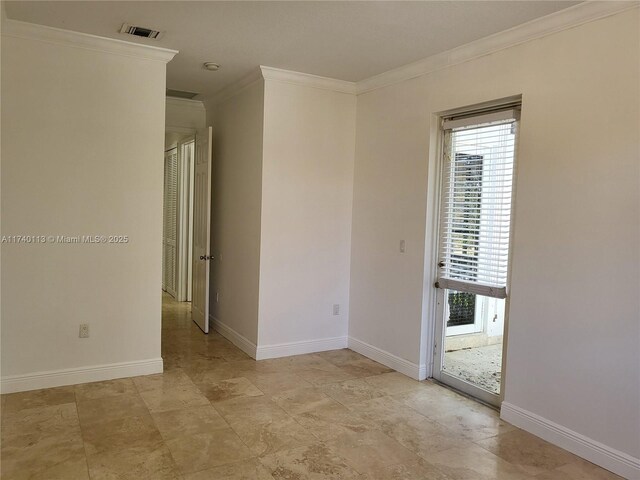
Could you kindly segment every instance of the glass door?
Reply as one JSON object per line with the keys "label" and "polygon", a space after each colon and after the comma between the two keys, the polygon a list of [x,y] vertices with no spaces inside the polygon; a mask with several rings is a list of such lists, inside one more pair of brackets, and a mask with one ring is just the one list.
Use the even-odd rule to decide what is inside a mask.
{"label": "glass door", "polygon": [[437,323],[434,376],[441,381],[491,404],[499,405],[502,396],[503,346],[506,312],[514,164],[519,108],[510,108],[444,119],[440,215],[437,294]]}

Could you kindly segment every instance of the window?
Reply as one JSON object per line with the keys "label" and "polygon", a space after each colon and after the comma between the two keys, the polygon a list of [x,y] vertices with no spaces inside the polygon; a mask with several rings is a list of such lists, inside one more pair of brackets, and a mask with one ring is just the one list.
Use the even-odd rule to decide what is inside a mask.
{"label": "window", "polygon": [[458,297],[448,300],[461,314],[451,321],[464,322],[464,305],[468,306],[467,310],[473,309],[461,293],[475,294],[496,298],[506,298],[508,263],[516,129],[519,111],[514,108],[457,119],[445,119],[443,123],[445,160],[442,190],[442,203],[438,287],[456,290]]}

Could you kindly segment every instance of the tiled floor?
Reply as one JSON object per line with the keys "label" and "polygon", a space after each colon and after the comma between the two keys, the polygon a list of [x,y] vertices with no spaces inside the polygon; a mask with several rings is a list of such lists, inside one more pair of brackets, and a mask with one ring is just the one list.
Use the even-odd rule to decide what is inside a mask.
{"label": "tiled floor", "polygon": [[500,421],[495,412],[432,383],[413,381],[347,349],[256,363],[215,332],[205,337],[189,320],[188,307],[168,301],[164,301],[163,352],[166,370],[164,374],[2,396],[2,479],[74,480],[79,479],[175,479],[194,480],[221,479],[294,480],[308,479],[365,480],[478,480],[503,479],[574,480],[619,478],[537,438]]}

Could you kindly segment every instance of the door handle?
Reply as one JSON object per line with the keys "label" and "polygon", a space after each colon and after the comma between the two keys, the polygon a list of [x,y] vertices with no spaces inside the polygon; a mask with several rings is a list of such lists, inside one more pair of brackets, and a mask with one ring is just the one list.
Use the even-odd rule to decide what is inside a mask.
{"label": "door handle", "polygon": [[214,257],[211,255],[202,255],[198,258],[200,258],[200,260],[212,260]]}

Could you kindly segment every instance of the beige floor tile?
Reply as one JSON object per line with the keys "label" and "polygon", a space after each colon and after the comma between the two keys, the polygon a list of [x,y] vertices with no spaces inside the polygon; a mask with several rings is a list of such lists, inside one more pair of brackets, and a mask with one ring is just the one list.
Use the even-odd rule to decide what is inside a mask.
{"label": "beige floor tile", "polygon": [[268,395],[271,395],[289,390],[308,387],[312,387],[312,384],[303,379],[302,377],[292,372],[267,373],[259,372],[244,372],[243,375],[246,378],[264,393]]}
{"label": "beige floor tile", "polygon": [[356,411],[351,410],[340,404],[322,406],[294,417],[296,421],[306,428],[321,440],[330,441],[337,447],[341,442],[346,445],[351,444],[354,436],[370,431],[379,430],[378,426],[373,423],[368,421]]}
{"label": "beige floor tile", "polygon": [[319,388],[310,387],[312,388],[301,388],[285,391],[279,394],[272,396],[272,400],[281,407],[289,414],[294,415],[320,407],[333,404],[336,402],[329,397]]}
{"label": "beige floor tile", "polygon": [[473,401],[447,389],[431,383],[422,382],[423,388],[399,393],[392,395],[394,399],[415,410],[423,415],[436,420],[441,416],[449,415],[453,411],[466,407],[471,408],[479,404]]}
{"label": "beige floor tile", "polygon": [[287,373],[282,371],[282,367],[275,365],[268,360],[258,361],[251,359],[244,360],[226,362],[233,370],[237,377],[244,377],[250,373],[260,373],[264,374],[271,373]]}
{"label": "beige floor tile", "polygon": [[20,410],[38,407],[49,406],[75,402],[75,392],[73,386],[60,387],[23,392],[3,395],[4,401],[3,410],[3,414]]}
{"label": "beige floor tile", "polygon": [[576,463],[578,457],[522,430],[517,429],[497,436],[476,442],[476,443],[497,456],[518,467],[523,471],[533,475],[552,470],[569,463]]}
{"label": "beige floor tile", "polygon": [[175,369],[170,371],[166,371],[162,374],[134,377],[133,381],[138,391],[142,392],[150,390],[163,389],[168,389],[187,384],[192,385],[193,383],[188,375],[181,369]]}
{"label": "beige floor tile", "polygon": [[0,453],[1,458],[0,475],[2,479],[25,479],[34,477],[47,478],[54,478],[66,474],[71,478],[86,478],[86,466],[84,449],[79,429],[63,433],[50,434],[34,433],[12,436],[9,441],[3,441]]}
{"label": "beige floor tile", "polygon": [[366,402],[350,405],[350,409],[358,413],[385,433],[413,452],[423,457],[429,453],[444,450],[449,448],[471,446],[470,442],[459,435],[429,419],[389,397],[381,397]]}
{"label": "beige floor tile", "polygon": [[465,448],[454,448],[429,454],[427,462],[441,471],[451,480],[531,480],[531,476],[526,474],[513,465],[477,446],[473,445]]}
{"label": "beige floor tile", "polygon": [[343,382],[329,384],[322,387],[323,392],[335,400],[345,405],[356,403],[380,397],[385,395],[375,387],[368,383],[363,379],[356,379]]}
{"label": "beige floor tile", "polygon": [[131,378],[123,378],[125,379],[120,379],[97,382],[88,383],[75,386],[75,390],[76,398],[80,401],[101,398],[111,396],[126,394],[133,394],[138,393]]}
{"label": "beige floor tile", "polygon": [[167,440],[166,443],[178,467],[182,473],[191,473],[226,464],[235,463],[250,458],[252,454],[235,432],[230,428],[178,436]]}
{"label": "beige floor tile", "polygon": [[399,422],[416,423],[427,418],[413,409],[397,401],[394,397],[387,396],[380,397],[348,405],[349,409],[367,419],[377,424],[381,427]]}
{"label": "beige floor tile", "polygon": [[[335,449],[346,462],[357,471],[362,474],[371,474],[390,466],[400,464],[410,464],[418,462],[420,459],[417,455],[383,433],[379,431],[369,431],[351,437],[351,441],[346,444],[342,440]],[[330,441],[326,443],[331,447],[334,444]]]}
{"label": "beige floor tile", "polygon": [[263,396],[258,397],[248,397],[225,401],[214,404],[214,408],[219,412],[232,427],[241,426],[248,424],[260,424],[285,420],[290,417],[285,411],[269,398]]}
{"label": "beige floor tile", "polygon": [[578,459],[576,463],[570,463],[562,466],[555,469],[535,476],[535,480],[622,480],[622,477],[615,474],[584,460]]}
{"label": "beige floor tile", "polygon": [[277,368],[277,371],[282,372],[312,368],[322,369],[323,368],[331,370],[335,366],[320,356],[320,354],[305,354],[260,361],[266,365]]}
{"label": "beige floor tile", "polygon": [[293,419],[289,419],[262,424],[246,424],[234,428],[235,431],[251,451],[253,455],[261,456],[271,454],[283,450],[305,445],[309,445],[317,442],[317,438]]}
{"label": "beige floor tile", "polygon": [[241,397],[251,397],[262,396],[263,392],[254,385],[247,379],[243,377],[240,377],[209,384],[202,383],[198,385],[203,394],[213,403]]}
{"label": "beige floor tile", "polygon": [[175,410],[204,405],[208,405],[209,401],[195,385],[181,384],[168,388],[164,388],[144,391],[139,393],[150,412],[154,413],[166,411]]}
{"label": "beige floor tile", "polygon": [[207,384],[214,383],[238,377],[238,374],[231,364],[225,361],[224,363],[210,364],[205,363],[204,365],[192,364],[184,368],[185,372],[196,385]]}
{"label": "beige floor tile", "polygon": [[221,429],[225,429],[229,426],[220,414],[210,405],[204,405],[202,406],[193,407],[177,410],[154,413],[152,416],[160,432],[165,440],[177,437],[181,435],[189,435]]}
{"label": "beige floor tile", "polygon": [[127,417],[110,420],[94,422],[82,429],[82,433],[86,454],[90,455],[110,450],[126,449],[137,446],[159,446],[162,442],[162,437],[151,417],[148,413],[141,416]]}
{"label": "beige floor tile", "polygon": [[185,475],[183,480],[274,480],[268,470],[260,464],[258,460],[254,459],[250,459],[242,462],[226,465]]}
{"label": "beige floor tile", "polygon": [[318,352],[316,355],[337,366],[360,360],[366,359],[368,358],[352,350],[348,349],[341,349],[337,350],[334,350],[322,352]]}
{"label": "beige floor tile", "polygon": [[24,409],[7,413],[2,420],[2,427],[1,434],[2,442],[11,442],[11,437],[29,434],[39,434],[48,435],[73,432],[79,433],[79,420],[75,403],[62,404]]}
{"label": "beige floor tile", "polygon": [[315,386],[319,386],[331,383],[340,382],[356,378],[356,377],[327,362],[327,365],[323,365],[300,368],[295,370],[295,373],[302,377],[308,382]]}
{"label": "beige floor tile", "polygon": [[439,415],[433,420],[446,427],[450,430],[470,440],[481,440],[516,429],[513,426],[501,420],[497,412],[489,408],[478,404],[474,406],[466,407],[453,411],[448,414]]}
{"label": "beige floor tile", "polygon": [[393,372],[393,370],[372,360],[366,359],[367,358],[339,365],[339,368],[343,371],[355,377],[360,378],[373,376]]}
{"label": "beige floor tile", "polygon": [[128,417],[140,416],[148,414],[148,410],[141,397],[137,394],[124,394],[115,396],[95,399],[78,401],[77,405],[80,422],[83,427],[92,423]]}
{"label": "beige floor tile", "polygon": [[[83,452],[78,452],[77,454],[69,457],[52,466],[33,474],[29,478],[29,480],[90,480],[86,457]],[[11,479],[7,476],[7,480]]]}
{"label": "beige floor tile", "polygon": [[270,472],[275,479],[282,480],[304,479],[317,480],[350,480],[360,478],[360,474],[347,464],[345,460],[322,443],[301,447],[276,453],[261,458],[261,462]]}
{"label": "beige floor tile", "polygon": [[229,347],[221,350],[222,356],[226,361],[231,362],[249,360],[252,358],[242,351],[232,345]]}
{"label": "beige floor tile", "polygon": [[470,446],[471,442],[438,424],[427,419],[423,419],[416,422],[406,422],[400,421],[394,424],[388,423],[382,430],[388,435],[396,440],[401,444],[418,455],[428,460],[430,454],[455,447],[462,448]]}
{"label": "beige floor tile", "polygon": [[127,449],[111,449],[92,455],[88,455],[87,460],[90,475],[92,480],[180,480],[180,474],[168,448],[164,443],[156,443],[156,444],[131,447]]}
{"label": "beige floor tile", "polygon": [[448,477],[434,466],[424,462],[420,462],[409,464],[400,464],[387,467],[381,468],[366,475],[362,480],[450,480],[450,477]]}
{"label": "beige floor tile", "polygon": [[396,372],[391,372],[365,378],[366,382],[383,393],[390,395],[413,390],[419,390],[425,388],[423,384],[400,373]]}

